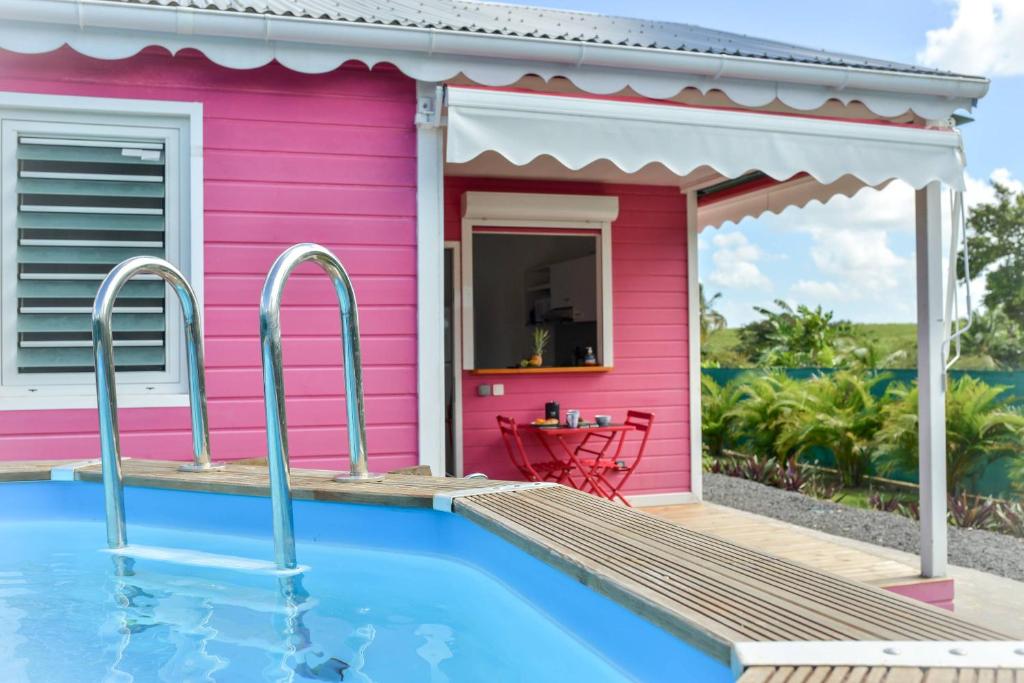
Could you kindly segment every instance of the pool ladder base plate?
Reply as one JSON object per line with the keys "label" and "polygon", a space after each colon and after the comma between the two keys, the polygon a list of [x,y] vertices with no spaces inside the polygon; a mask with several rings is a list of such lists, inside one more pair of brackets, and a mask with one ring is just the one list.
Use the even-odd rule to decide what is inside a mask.
{"label": "pool ladder base plate", "polygon": [[347,473],[336,476],[333,481],[342,483],[349,482],[372,481],[381,481],[385,478],[383,474],[368,473],[356,474]]}
{"label": "pool ladder base plate", "polygon": [[225,469],[226,465],[218,463],[211,463],[200,465],[193,463],[188,463],[180,466],[177,471],[197,473],[215,471],[220,471]]}

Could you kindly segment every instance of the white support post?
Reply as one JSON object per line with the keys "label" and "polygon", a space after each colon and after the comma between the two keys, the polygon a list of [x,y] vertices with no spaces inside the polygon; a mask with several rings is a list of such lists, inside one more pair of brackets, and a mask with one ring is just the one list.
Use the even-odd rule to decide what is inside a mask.
{"label": "white support post", "polygon": [[440,86],[433,83],[417,82],[417,110],[415,120],[417,131],[417,321],[418,448],[420,465],[428,465],[435,476],[445,476],[444,404],[444,316],[443,187],[443,131],[441,125],[442,99]]}
{"label": "white support post", "polygon": [[942,273],[941,186],[937,181],[916,192],[916,262],[917,276],[919,464],[921,539],[920,544],[921,572],[923,577],[940,577],[946,575],[947,563],[946,480],[945,360],[942,351],[945,326],[943,308]]}
{"label": "white support post", "polygon": [[686,195],[686,210],[688,313],[689,395],[690,445],[690,489],[695,500],[702,501],[702,433],[701,410],[701,350],[700,327],[698,228],[698,197],[696,191],[688,191]]}

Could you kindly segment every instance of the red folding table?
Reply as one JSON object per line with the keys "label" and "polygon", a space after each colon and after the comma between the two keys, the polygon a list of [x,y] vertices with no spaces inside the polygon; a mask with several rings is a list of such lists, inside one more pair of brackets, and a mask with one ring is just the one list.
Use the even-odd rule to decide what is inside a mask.
{"label": "red folding table", "polygon": [[[585,443],[594,437],[604,441],[603,446],[596,450],[586,449],[587,455],[596,455],[600,461],[616,438],[624,439],[625,433],[637,429],[633,424],[613,424],[605,426],[594,424],[584,424],[574,428],[562,425],[553,426],[539,425],[530,425],[539,441],[550,456],[553,462],[563,462],[573,467],[567,471],[566,480],[573,488],[594,493],[603,497],[609,497],[596,479],[590,467],[586,466],[580,459],[581,450],[578,446],[574,448],[569,445],[568,440],[580,437]],[[572,476],[576,471],[584,478],[578,482]],[[557,455],[556,450],[560,450],[563,456]]]}

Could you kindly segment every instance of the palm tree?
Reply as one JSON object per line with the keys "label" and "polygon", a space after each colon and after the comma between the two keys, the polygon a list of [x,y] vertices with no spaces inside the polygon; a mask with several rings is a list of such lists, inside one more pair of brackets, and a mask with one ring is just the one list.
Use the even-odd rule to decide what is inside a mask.
{"label": "palm tree", "polygon": [[844,486],[859,486],[870,469],[875,437],[883,421],[881,404],[871,391],[885,376],[842,371],[829,375],[819,375],[804,383],[800,394],[791,396],[784,424],[778,435],[777,446],[779,450],[799,456],[816,446],[828,449],[833,453]]}
{"label": "palm tree", "polygon": [[722,294],[719,291],[707,299],[701,282],[699,288],[700,322],[700,340],[702,345],[711,334],[727,327],[727,321],[723,314],[714,309],[715,302],[721,298]]}
{"label": "palm tree", "polygon": [[735,427],[732,413],[740,399],[740,393],[733,381],[720,386],[714,379],[706,375],[701,378],[702,397],[701,401],[702,441],[711,456],[721,458],[725,449],[733,446],[735,439]]}
{"label": "palm tree", "polygon": [[[956,494],[970,487],[989,465],[1003,459],[1013,457],[1018,462],[1024,455],[1024,415],[1010,407],[1007,399],[1001,397],[1006,387],[991,386],[967,375],[951,382],[947,391],[946,432],[947,438],[947,488],[950,493]],[[885,420],[877,439],[880,455],[877,463],[883,473],[916,471],[918,467],[918,391],[916,386],[890,385],[890,402],[884,410]]]}
{"label": "palm tree", "polygon": [[800,394],[799,383],[777,369],[758,374],[746,375],[736,381],[739,388],[736,406],[728,412],[736,427],[737,439],[757,456],[774,458],[781,464],[785,464],[791,454],[788,449],[780,450],[777,445],[779,434],[787,423],[795,404],[793,397]]}

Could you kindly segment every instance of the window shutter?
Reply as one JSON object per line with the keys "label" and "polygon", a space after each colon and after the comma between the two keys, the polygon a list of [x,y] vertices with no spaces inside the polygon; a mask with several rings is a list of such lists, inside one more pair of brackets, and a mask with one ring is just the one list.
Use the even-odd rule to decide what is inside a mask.
{"label": "window shutter", "polygon": [[[20,373],[92,373],[91,309],[99,284],[114,265],[135,254],[164,257],[165,235],[166,152],[163,142],[19,135],[17,149],[18,172],[17,183],[17,368]],[[165,308],[167,304],[164,283],[154,276],[141,276],[128,283],[121,292],[112,319],[117,371],[163,371],[166,364]]]}

